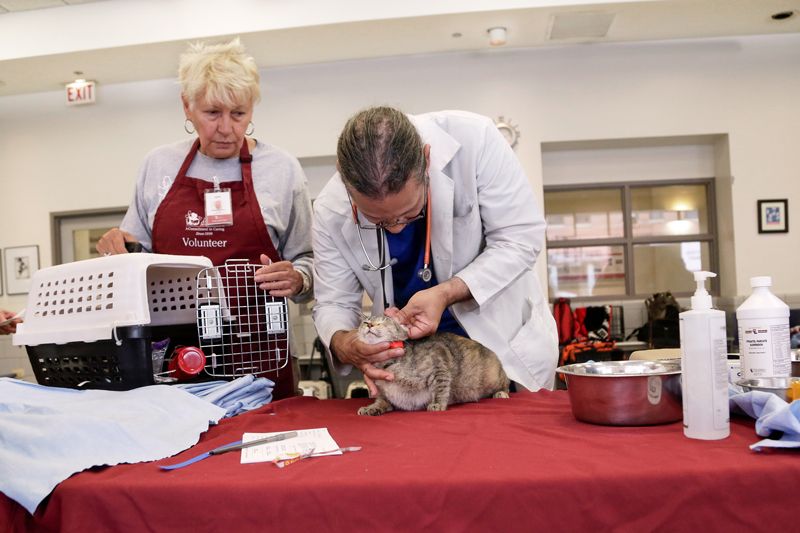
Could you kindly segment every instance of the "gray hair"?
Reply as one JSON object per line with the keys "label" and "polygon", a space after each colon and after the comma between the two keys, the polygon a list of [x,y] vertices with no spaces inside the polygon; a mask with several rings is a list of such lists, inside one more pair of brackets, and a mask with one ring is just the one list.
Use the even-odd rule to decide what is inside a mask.
{"label": "gray hair", "polygon": [[246,54],[245,49],[238,37],[228,42],[220,44],[208,44],[200,42],[190,45],[189,50],[180,56],[179,73],[179,80],[182,87],[182,94],[191,106],[205,98],[210,102],[221,103],[229,107],[240,105],[255,105],[260,99],[259,73],[254,59]]}
{"label": "gray hair", "polygon": [[410,178],[414,177],[421,182],[425,182],[425,159],[423,151],[423,142],[415,127],[404,113],[392,107],[373,107],[361,111],[349,119],[338,139],[337,150],[337,166],[344,182],[361,194],[369,198],[381,199],[387,195],[396,193],[402,189]]}

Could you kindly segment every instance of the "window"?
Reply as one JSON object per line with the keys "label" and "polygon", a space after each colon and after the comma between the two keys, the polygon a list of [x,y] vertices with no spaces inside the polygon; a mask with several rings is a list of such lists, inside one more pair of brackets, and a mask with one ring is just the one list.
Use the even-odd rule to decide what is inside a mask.
{"label": "window", "polygon": [[[677,295],[691,295],[695,287],[691,273],[698,270],[717,270],[717,255],[713,179],[559,187],[545,187],[544,200],[547,224],[548,276],[551,297],[639,297],[668,290]],[[719,285],[714,283],[712,291]]]}
{"label": "window", "polygon": [[99,256],[95,249],[97,242],[104,233],[113,227],[118,227],[127,211],[127,207],[118,207],[114,208],[60,212],[51,213],[51,230],[53,250],[53,261],[54,265],[92,258]]}

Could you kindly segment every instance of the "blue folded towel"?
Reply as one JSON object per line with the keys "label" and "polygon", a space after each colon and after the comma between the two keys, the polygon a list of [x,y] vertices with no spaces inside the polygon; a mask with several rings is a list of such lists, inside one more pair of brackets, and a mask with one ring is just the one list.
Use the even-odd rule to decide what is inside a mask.
{"label": "blue folded towel", "polygon": [[759,451],[765,447],[780,448],[800,448],[800,400],[794,401],[790,404],[773,394],[761,391],[753,391],[730,396],[730,404],[731,412],[745,414],[756,419],[755,429],[758,436],[769,437],[774,432],[783,432],[779,439],[765,439],[750,446],[752,450]]}
{"label": "blue folded towel", "polygon": [[40,502],[62,481],[74,473],[95,466],[158,460],[174,455],[197,443],[201,434],[226,414],[224,410],[173,386],[155,385],[123,392],[92,390],[77,390],[43,386],[7,378],[0,378],[0,491],[33,513]]}
{"label": "blue folded towel", "polygon": [[192,384],[180,384],[175,386],[193,394],[226,410],[226,417],[231,417],[262,406],[272,400],[272,393],[275,383],[266,378],[256,378],[252,375],[246,375],[231,381],[215,381]]}

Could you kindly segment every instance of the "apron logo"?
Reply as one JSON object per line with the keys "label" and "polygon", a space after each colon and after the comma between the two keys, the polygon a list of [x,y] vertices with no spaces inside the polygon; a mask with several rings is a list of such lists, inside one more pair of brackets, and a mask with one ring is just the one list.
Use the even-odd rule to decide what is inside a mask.
{"label": "apron logo", "polygon": [[194,212],[189,210],[185,216],[185,220],[187,229],[196,227],[201,226],[203,221],[203,217]]}

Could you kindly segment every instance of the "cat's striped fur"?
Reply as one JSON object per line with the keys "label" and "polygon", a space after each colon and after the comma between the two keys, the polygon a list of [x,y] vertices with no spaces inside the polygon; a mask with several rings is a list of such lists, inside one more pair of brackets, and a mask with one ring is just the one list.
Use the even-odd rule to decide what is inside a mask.
{"label": "cat's striped fur", "polygon": [[449,405],[480,400],[487,397],[509,398],[509,381],[497,356],[491,351],[476,341],[450,333],[441,332],[418,340],[407,340],[407,331],[391,317],[365,317],[358,329],[359,340],[371,344],[387,341],[404,340],[405,355],[374,365],[394,374],[394,381],[375,381],[379,394],[371,405],[360,408],[357,414],[375,416],[395,409],[412,410],[445,411]]}

